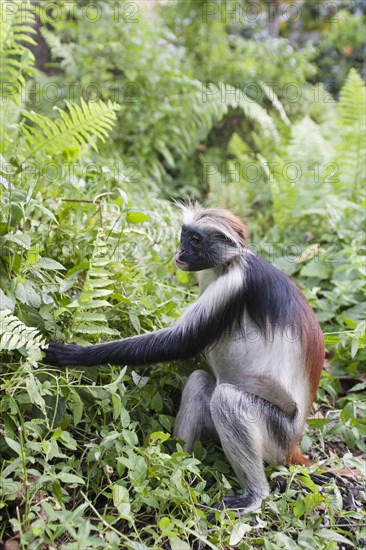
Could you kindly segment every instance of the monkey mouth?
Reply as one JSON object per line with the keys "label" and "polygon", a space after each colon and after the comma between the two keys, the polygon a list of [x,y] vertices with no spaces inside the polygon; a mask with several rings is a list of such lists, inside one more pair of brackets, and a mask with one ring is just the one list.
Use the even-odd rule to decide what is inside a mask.
{"label": "monkey mouth", "polygon": [[177,258],[176,259],[175,257],[174,262],[176,266],[176,267],[182,270],[187,270],[188,268],[188,264],[184,262],[183,262]]}

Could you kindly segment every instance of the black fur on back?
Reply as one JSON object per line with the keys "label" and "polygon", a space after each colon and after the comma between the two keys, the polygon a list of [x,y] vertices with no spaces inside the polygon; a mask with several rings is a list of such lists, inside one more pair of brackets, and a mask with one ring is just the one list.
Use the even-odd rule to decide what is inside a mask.
{"label": "black fur on back", "polygon": [[249,252],[244,254],[242,263],[244,271],[242,301],[250,318],[260,330],[263,335],[267,336],[277,329],[282,332],[292,328],[301,339],[305,323],[312,323],[312,311],[304,296],[288,276],[256,254]]}

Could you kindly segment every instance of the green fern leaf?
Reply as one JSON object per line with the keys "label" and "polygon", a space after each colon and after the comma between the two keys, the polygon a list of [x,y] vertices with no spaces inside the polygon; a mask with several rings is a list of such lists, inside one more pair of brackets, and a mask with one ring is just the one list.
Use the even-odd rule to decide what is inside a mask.
{"label": "green fern leaf", "polygon": [[29,359],[36,361],[41,358],[41,348],[46,345],[46,341],[44,338],[36,328],[27,326],[8,310],[4,310],[0,311],[0,351],[10,351],[19,350],[27,353]]}
{"label": "green fern leaf", "polygon": [[291,123],[281,102],[275,93],[272,87],[263,82],[259,82],[259,84],[266,96],[272,103],[273,107],[277,110],[282,120],[287,126],[291,126]]}
{"label": "green fern leaf", "polygon": [[279,140],[279,135],[274,122],[271,117],[262,106],[255,102],[247,96],[240,90],[232,86],[220,82],[219,88],[219,92],[208,97],[212,105],[214,118],[221,119],[227,112],[229,108],[240,108],[246,117],[256,123],[267,133],[274,139],[277,141]]}
{"label": "green fern leaf", "polygon": [[94,248],[89,267],[82,292],[76,306],[76,310],[73,317],[72,334],[82,338],[85,335],[97,337],[102,334],[110,336],[119,335],[117,331],[109,327],[107,317],[103,311],[99,312],[95,311],[111,307],[108,298],[114,291],[110,288],[115,282],[109,278],[109,271],[105,269],[109,262],[109,251],[106,243],[103,229],[99,229],[97,236],[94,242]]}
{"label": "green fern leaf", "polygon": [[40,31],[51,51],[52,58],[60,61],[60,66],[64,68],[70,65],[71,66],[76,63],[76,61],[73,56],[75,45],[73,42],[63,43],[58,35],[52,31],[42,26]]}
{"label": "green fern leaf", "polygon": [[20,0],[0,3],[0,130],[0,151],[4,152],[8,146],[17,136],[17,123],[20,114],[21,92],[25,84],[25,76],[33,74],[34,56],[27,46],[36,43],[30,35],[36,32],[33,26],[35,20],[33,11],[34,7],[28,2]]}
{"label": "green fern leaf", "polygon": [[295,184],[284,180],[283,175],[283,168],[285,164],[281,158],[277,157],[274,161],[269,164],[264,157],[258,154],[257,157],[263,169],[267,176],[270,185],[272,200],[273,215],[276,225],[283,230],[294,218],[294,211],[298,198],[299,193],[298,186]]}
{"label": "green fern leaf", "polygon": [[24,74],[29,74],[33,72],[34,57],[27,45],[36,43],[30,35],[37,33],[33,27],[35,21],[34,8],[29,2],[21,0],[13,0],[11,3],[13,9],[9,9],[9,2],[1,3],[0,8],[0,81],[2,82],[1,93],[1,102],[12,101],[19,104],[19,95],[25,81]]}
{"label": "green fern leaf", "polygon": [[230,155],[240,159],[247,156],[249,153],[249,149],[247,145],[244,141],[239,135],[238,133],[234,132],[230,139],[227,147],[227,151]]}
{"label": "green fern leaf", "polygon": [[366,88],[364,82],[355,69],[351,69],[348,77],[340,93],[340,100],[338,106],[338,118],[337,123],[341,132],[341,139],[337,147],[338,155],[337,160],[340,166],[339,175],[339,183],[335,186],[347,193],[348,198],[358,199],[360,190],[364,188],[366,181],[366,171],[365,167],[366,149],[366,113],[365,109],[366,99]]}
{"label": "green fern leaf", "polygon": [[23,125],[22,130],[25,140],[28,154],[25,160],[41,154],[59,155],[70,149],[80,150],[85,144],[89,144],[93,149],[97,150],[95,138],[100,139],[104,142],[116,121],[116,112],[119,108],[119,105],[110,101],[106,103],[102,101],[86,103],[82,98],[80,106],[67,102],[68,112],[58,108],[59,117],[53,120],[33,112],[24,114],[34,125]]}
{"label": "green fern leaf", "polygon": [[[326,174],[324,171],[324,166],[331,161],[334,153],[333,149],[330,143],[322,136],[321,129],[315,122],[308,117],[306,117],[292,126],[290,142],[287,147],[286,156],[288,168],[293,165],[295,174],[293,176],[295,182],[307,190],[312,187],[317,189],[322,181],[318,181],[314,174],[315,167],[319,166],[320,180],[326,180]],[[287,179],[291,180],[290,173],[290,169]]]}
{"label": "green fern leaf", "polygon": [[207,181],[209,190],[208,203],[213,205],[220,204],[232,209],[239,215],[245,217],[248,213],[248,205],[250,204],[249,191],[250,186],[243,176],[243,168],[247,162],[252,162],[249,148],[242,138],[234,131],[229,141],[227,148],[228,154],[235,160],[227,160],[225,165],[222,165],[222,171],[208,171],[207,176]]}

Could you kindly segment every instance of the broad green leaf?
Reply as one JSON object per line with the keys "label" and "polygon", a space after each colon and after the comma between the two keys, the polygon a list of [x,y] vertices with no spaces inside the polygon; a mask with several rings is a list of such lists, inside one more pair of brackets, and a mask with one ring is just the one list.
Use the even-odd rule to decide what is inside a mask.
{"label": "broad green leaf", "polygon": [[235,523],[230,536],[229,544],[232,545],[236,545],[241,541],[245,534],[251,531],[252,527],[247,523],[242,520],[240,520]]}
{"label": "broad green leaf", "polygon": [[71,407],[73,414],[74,425],[77,426],[81,419],[83,414],[83,402],[78,393],[78,392],[72,389],[71,391],[70,400]]}
{"label": "broad green leaf", "polygon": [[55,271],[60,270],[65,270],[66,268],[60,263],[53,259],[44,257],[40,257],[38,261],[38,266],[44,269],[55,270]]}
{"label": "broad green leaf", "polygon": [[66,472],[59,472],[57,475],[58,479],[62,482],[68,484],[83,484],[85,483],[83,479],[77,475]]}
{"label": "broad green leaf", "polygon": [[113,486],[112,492],[113,496],[113,504],[117,507],[118,507],[123,503],[128,503],[130,499],[129,498],[129,494],[127,488],[117,483],[116,482]]}
{"label": "broad green leaf", "polygon": [[320,279],[326,279],[330,277],[331,271],[331,265],[327,263],[321,259],[317,261],[313,259],[306,264],[301,270],[300,275],[304,277],[314,277]]}
{"label": "broad green leaf", "polygon": [[191,550],[192,547],[185,541],[184,541],[176,536],[170,536],[169,539],[171,550]]}
{"label": "broad green leaf", "polygon": [[126,218],[129,223],[133,224],[137,224],[142,223],[148,220],[149,219],[149,215],[145,213],[137,211],[131,211],[127,214]]}
{"label": "broad green leaf", "polygon": [[171,522],[169,518],[167,517],[162,517],[159,521],[159,528],[160,528],[162,532],[166,531],[170,528],[171,524]]}
{"label": "broad green leaf", "polygon": [[9,310],[13,312],[15,305],[15,299],[13,296],[9,297],[5,294],[1,288],[0,289],[0,310]]}
{"label": "broad green leaf", "polygon": [[28,250],[30,248],[31,244],[31,239],[29,235],[27,234],[20,233],[16,233],[14,234],[10,234],[6,235],[4,240],[6,241],[13,242]]}
{"label": "broad green leaf", "polygon": [[32,376],[31,376],[26,379],[26,384],[27,392],[30,398],[31,402],[35,404],[39,407],[44,410],[45,408],[45,401],[41,395],[36,379]]}
{"label": "broad green leaf", "polygon": [[170,434],[162,432],[153,432],[150,436],[150,440],[151,444],[154,444],[159,443],[157,444],[163,443],[169,439],[170,438]]}
{"label": "broad green leaf", "polygon": [[9,447],[14,451],[20,456],[21,456],[21,448],[20,444],[16,441],[10,438],[5,436],[5,438],[4,438]]}
{"label": "broad green leaf", "polygon": [[324,528],[325,529],[318,530],[316,533],[317,536],[326,540],[330,540],[333,541],[353,547],[355,546],[353,542],[348,538],[347,538],[333,530]]}

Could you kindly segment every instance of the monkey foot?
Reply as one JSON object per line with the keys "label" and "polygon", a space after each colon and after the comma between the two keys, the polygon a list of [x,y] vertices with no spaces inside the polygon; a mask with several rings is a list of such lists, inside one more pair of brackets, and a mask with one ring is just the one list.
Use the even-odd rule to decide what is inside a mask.
{"label": "monkey foot", "polygon": [[260,510],[262,501],[262,499],[251,494],[245,494],[247,495],[230,496],[223,498],[223,507],[228,509],[232,509],[238,512],[236,513],[241,516],[247,513]]}
{"label": "monkey foot", "polygon": [[[224,497],[222,503],[217,503],[212,507],[215,508],[219,511],[226,509],[234,512],[240,517],[251,512],[258,511],[260,510],[262,501],[263,499],[254,495],[249,493],[243,495],[231,496]],[[208,517],[209,522],[213,524],[216,523],[215,514],[210,514]]]}

